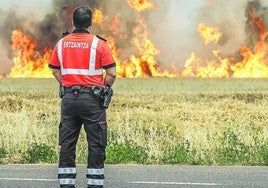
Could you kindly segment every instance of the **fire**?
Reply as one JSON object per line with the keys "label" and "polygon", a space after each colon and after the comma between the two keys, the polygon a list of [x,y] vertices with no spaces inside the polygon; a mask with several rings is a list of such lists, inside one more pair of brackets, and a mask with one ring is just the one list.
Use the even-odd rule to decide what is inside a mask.
{"label": "fire", "polygon": [[151,40],[148,39],[148,34],[146,24],[145,26],[144,21],[141,17],[141,19],[137,20],[137,25],[134,29],[133,32],[135,37],[131,39],[131,43],[135,46],[137,53],[137,55],[132,54],[129,59],[123,62],[120,67],[121,73],[123,77],[177,77],[177,75],[175,74],[169,73],[168,71],[164,71],[160,70],[160,69],[157,62],[154,57],[160,52],[155,48],[155,47]]}
{"label": "fire", "polygon": [[[42,54],[36,50],[37,42],[32,39],[31,37],[24,34],[21,29],[17,29],[12,31],[11,42],[12,40],[12,49],[14,53],[14,57],[13,59],[14,65],[11,69],[11,71],[7,77],[16,77],[20,78],[24,77],[41,78],[39,77],[45,78],[49,78],[53,77],[51,71],[48,67],[48,62],[52,53],[52,49],[43,49]],[[95,9],[93,17],[93,21],[102,26],[103,18],[102,9]]]}
{"label": "fire", "polygon": [[[206,23],[202,22],[197,26],[197,30],[201,38],[205,45],[210,47],[212,55],[210,59],[204,59],[195,52],[190,53],[189,57],[185,62],[183,70],[178,70],[173,61],[172,71],[162,70],[156,58],[161,52],[156,47],[150,38],[145,21],[140,13],[133,28],[130,40],[130,45],[134,48],[128,57],[122,58],[124,50],[117,46],[116,41],[129,37],[129,33],[124,32],[124,26],[120,21],[120,12],[110,18],[103,15],[102,9],[94,9],[93,22],[100,26],[100,28],[110,33],[108,37],[104,35],[110,47],[117,66],[118,77],[142,78],[145,77],[185,77],[218,78],[268,78],[268,42],[267,44],[268,31],[266,30],[262,19],[256,15],[255,9],[249,12],[249,20],[248,24],[256,31],[258,36],[253,48],[245,45],[241,46],[239,59],[231,56],[225,58],[222,54],[218,43],[221,39],[222,35],[220,28],[216,27],[207,27]],[[48,67],[48,62],[51,55],[52,49],[45,48],[41,52],[36,49],[38,43],[29,36],[25,35],[21,29],[17,29],[12,32],[11,40],[14,57],[13,59],[14,65],[11,69],[11,72],[6,76],[11,77],[53,77]],[[127,0],[129,6],[139,12],[150,8],[154,8],[156,5],[145,0]],[[211,0],[211,3],[215,2]]]}
{"label": "fire", "polygon": [[45,49],[43,50],[43,54],[40,54],[40,53],[36,51],[36,42],[32,40],[29,36],[24,35],[22,31],[19,29],[14,31],[13,30],[11,39],[12,43],[12,49],[14,50],[15,56],[13,59],[14,65],[11,69],[11,73],[7,76],[12,77],[41,77],[45,78],[52,77],[51,72],[48,67],[48,61],[51,54],[51,50]]}
{"label": "fire", "polygon": [[130,7],[131,7],[139,11],[144,11],[142,10],[148,9],[155,8],[155,4],[150,2],[146,0],[127,0],[128,3]]}
{"label": "fire", "polygon": [[96,9],[98,8],[94,9],[94,13],[92,17],[92,21],[97,24],[102,28],[103,28],[103,24],[104,18],[102,11],[102,9]]}
{"label": "fire", "polygon": [[109,29],[113,35],[117,36],[119,39],[123,39],[127,37],[128,36],[124,33],[122,31],[123,26],[122,25],[120,21],[119,15],[118,14],[114,16],[111,19],[110,23],[108,25]]}
{"label": "fire", "polygon": [[233,71],[234,72],[233,77],[238,78],[249,78],[247,77],[256,78],[268,78],[268,64],[266,63],[268,59],[264,56],[266,56],[266,52],[262,50],[251,51],[251,50],[246,47],[241,47],[241,53],[243,57],[243,60],[232,66],[231,67],[231,68]]}
{"label": "fire", "polygon": [[250,77],[255,78],[268,78],[268,60],[267,56],[268,46],[266,39],[268,35],[268,31],[266,30],[265,29],[264,24],[262,19],[256,16],[256,12],[254,8],[250,13],[251,19],[250,25],[257,28],[259,33],[259,39],[255,46],[253,50],[251,50],[245,46],[242,46],[240,50],[240,54],[242,55],[243,59],[242,61],[237,63],[230,68],[234,71],[233,77],[238,78]]}
{"label": "fire", "polygon": [[[268,31],[265,29],[264,24],[262,19],[256,16],[255,8],[250,13],[250,26],[256,28],[259,32],[259,39],[252,50],[246,46],[241,46],[240,53],[242,60],[238,62],[234,62],[234,59],[231,57],[221,57],[219,50],[213,50],[212,52],[216,58],[212,60],[207,60],[202,65],[203,60],[201,58],[197,57],[195,53],[192,53],[190,57],[186,61],[185,68],[182,72],[181,77],[198,77],[207,78],[211,77],[218,78],[224,78],[228,77],[239,78],[268,78],[268,61],[267,57],[268,45],[266,39],[268,35]],[[219,29],[215,27],[206,27],[204,23],[199,23],[198,30],[203,40],[206,45],[212,42],[217,44],[220,39],[222,35]]]}
{"label": "fire", "polygon": [[185,68],[182,72],[181,76],[184,77],[192,77],[211,78],[225,78],[229,77],[229,72],[230,72],[229,68],[230,60],[227,58],[221,58],[218,51],[214,50],[213,53],[216,58],[215,60],[211,60],[206,62],[206,66],[202,66],[202,59],[198,57],[197,57],[195,53],[192,53],[190,57],[186,60]]}
{"label": "fire", "polygon": [[198,27],[198,30],[205,44],[212,43],[210,42],[218,43],[218,42],[222,35],[218,28],[214,27],[207,27],[206,28],[205,23],[201,22]]}

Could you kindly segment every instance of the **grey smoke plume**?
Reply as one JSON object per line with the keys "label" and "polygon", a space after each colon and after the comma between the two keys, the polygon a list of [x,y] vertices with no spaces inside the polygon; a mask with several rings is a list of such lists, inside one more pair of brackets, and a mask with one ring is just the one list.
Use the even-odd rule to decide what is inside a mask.
{"label": "grey smoke plume", "polygon": [[[62,32],[66,29],[72,32],[71,14],[74,7],[82,4],[87,5],[92,8],[102,8],[106,20],[104,28],[93,25],[93,32],[97,34],[116,37],[109,28],[108,23],[113,16],[117,15],[122,25],[121,32],[128,36],[122,39],[117,38],[116,43],[121,50],[121,56],[127,58],[129,53],[135,51],[130,41],[133,35],[132,30],[135,27],[137,18],[144,17],[149,33],[149,37],[160,52],[155,58],[164,69],[170,69],[173,62],[181,69],[189,55],[193,52],[205,59],[214,58],[211,52],[212,49],[219,49],[223,55],[229,56],[233,56],[238,52],[241,45],[246,45],[252,48],[258,39],[258,28],[249,26],[250,18],[248,14],[255,7],[256,13],[263,20],[267,28],[267,12],[268,0],[192,0],[188,1],[182,0],[147,0],[156,3],[156,8],[139,12],[129,7],[126,0],[94,0],[45,0],[41,1],[29,0],[10,0],[4,3],[0,11],[0,51],[1,55],[0,60],[0,75],[7,73],[12,65],[12,58],[11,43],[10,39],[12,30],[21,28],[24,33],[38,42],[38,51],[45,47],[52,48],[60,37]],[[223,35],[219,43],[206,45],[203,43],[197,30],[198,24],[203,21],[208,27],[218,27]]]}
{"label": "grey smoke plume", "polygon": [[83,4],[93,8],[94,7],[99,7],[100,5],[99,1],[95,1],[81,0],[77,1],[69,0],[53,0],[52,5],[53,8],[52,13],[46,15],[44,19],[39,23],[37,25],[37,29],[36,33],[38,38],[41,39],[39,44],[40,49],[47,47],[52,48],[61,35],[61,34],[65,29],[70,31],[71,33],[72,25],[72,12],[75,7]]}
{"label": "grey smoke plume", "polygon": [[[258,40],[259,42],[259,35],[264,33],[268,31],[266,29],[268,25],[267,18],[268,20],[268,11],[266,6],[263,6],[265,2],[266,2],[266,5],[268,5],[267,1],[260,2],[262,1],[254,0],[256,1],[251,1],[249,2],[245,12],[246,18],[247,18],[245,28],[245,32],[251,34],[247,36],[247,43],[249,46],[253,46]],[[260,28],[263,26],[252,24],[252,21],[261,22],[264,24],[264,28]],[[255,14],[256,18],[253,18],[253,16],[251,16],[254,11],[255,10],[256,10]]]}

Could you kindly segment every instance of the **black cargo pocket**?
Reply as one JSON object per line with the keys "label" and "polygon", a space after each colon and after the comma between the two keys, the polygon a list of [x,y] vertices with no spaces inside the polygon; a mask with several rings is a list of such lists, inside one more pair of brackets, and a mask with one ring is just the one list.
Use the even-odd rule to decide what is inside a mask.
{"label": "black cargo pocket", "polygon": [[107,122],[99,122],[99,135],[100,141],[99,139],[100,145],[101,146],[105,147],[107,144]]}

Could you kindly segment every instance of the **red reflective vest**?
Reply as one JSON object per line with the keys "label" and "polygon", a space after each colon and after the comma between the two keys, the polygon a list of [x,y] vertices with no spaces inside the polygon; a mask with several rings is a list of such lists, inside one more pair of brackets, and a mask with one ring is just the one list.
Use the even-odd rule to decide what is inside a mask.
{"label": "red reflective vest", "polygon": [[62,76],[61,80],[61,84],[66,87],[74,85],[80,85],[90,87],[93,85],[99,85],[103,86],[103,69],[115,66],[115,63],[111,51],[106,42],[106,41],[99,37],[88,33],[72,33],[59,40],[56,45],[52,53],[50,61],[49,66],[53,68],[60,68]]}

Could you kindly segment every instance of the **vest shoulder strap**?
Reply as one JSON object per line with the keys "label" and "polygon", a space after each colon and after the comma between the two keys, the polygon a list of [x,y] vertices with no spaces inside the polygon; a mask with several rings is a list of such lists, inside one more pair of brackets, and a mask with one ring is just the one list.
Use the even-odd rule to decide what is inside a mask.
{"label": "vest shoulder strap", "polygon": [[96,35],[98,38],[106,42],[107,40],[104,38],[98,35]]}

